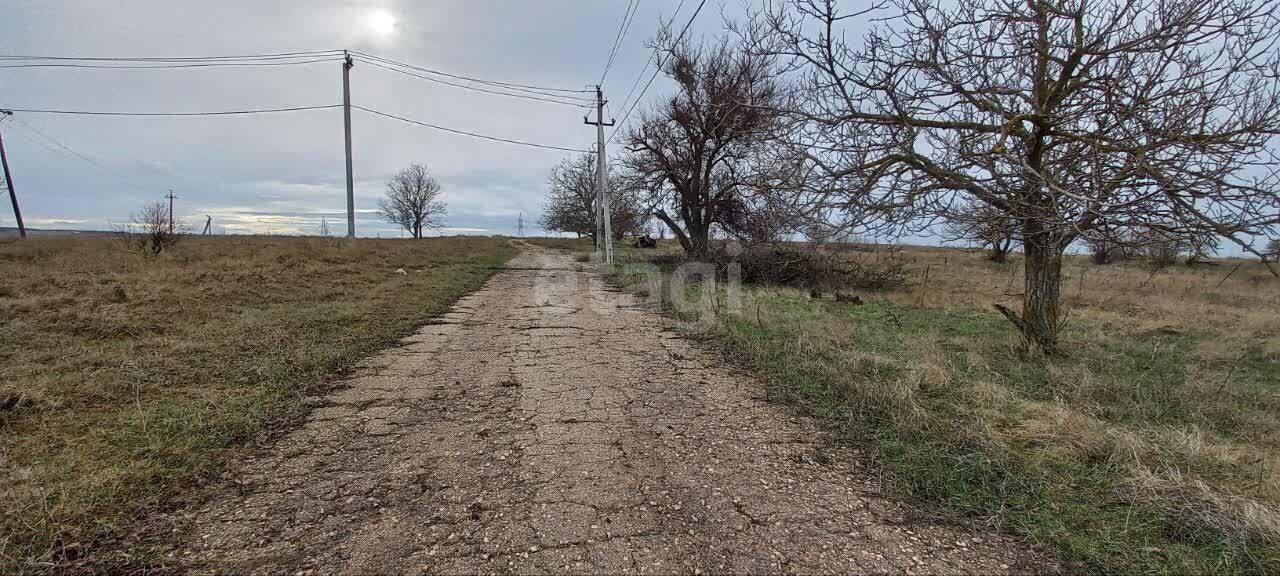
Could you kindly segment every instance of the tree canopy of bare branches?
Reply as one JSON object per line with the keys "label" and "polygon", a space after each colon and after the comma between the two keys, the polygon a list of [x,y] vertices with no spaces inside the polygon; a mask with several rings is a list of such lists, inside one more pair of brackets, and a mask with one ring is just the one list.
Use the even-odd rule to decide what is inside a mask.
{"label": "tree canopy of bare branches", "polygon": [[170,219],[168,206],[162,202],[156,201],[145,204],[139,211],[131,213],[129,225],[122,227],[117,227],[116,234],[123,244],[130,248],[154,255],[158,255],[166,249],[171,248],[179,242],[182,235],[188,231],[188,227],[180,221]]}
{"label": "tree canopy of bare branches", "polygon": [[777,218],[763,216],[753,195],[770,180],[762,172],[760,149],[767,145],[778,125],[775,109],[780,103],[783,90],[773,79],[770,59],[731,47],[726,39],[705,48],[674,39],[668,27],[660,31],[653,47],[663,58],[662,71],[676,82],[679,92],[642,117],[639,125],[628,134],[626,165],[650,196],[655,216],[670,229],[688,254],[705,254],[713,228],[719,226],[731,232],[751,231],[771,234]]}
{"label": "tree canopy of bare branches", "polygon": [[386,196],[379,201],[379,214],[389,222],[398,225],[410,233],[413,238],[422,238],[424,229],[441,228],[444,224],[444,218],[447,212],[446,204],[439,199],[443,189],[438,181],[423,165],[413,164],[394,175],[386,184]]}
{"label": "tree canopy of bare branches", "polygon": [[[596,154],[590,153],[563,160],[551,170],[548,180],[548,201],[538,223],[544,230],[569,233],[595,238],[595,206],[598,174],[596,168]],[[616,239],[641,233],[649,215],[642,203],[632,181],[624,176],[608,175],[606,181],[609,190],[612,219],[611,228]]]}
{"label": "tree canopy of bare branches", "polygon": [[1008,255],[1016,245],[1019,232],[1017,222],[1005,212],[986,204],[970,200],[947,212],[944,232],[949,240],[962,240],[976,242],[988,251],[988,259],[994,262],[1005,262]]}
{"label": "tree canopy of bare branches", "polygon": [[[1062,252],[1077,238],[1103,226],[1134,229],[1155,227],[1177,237],[1220,235],[1256,255],[1280,223],[1280,197],[1273,137],[1280,129],[1280,64],[1275,0],[976,0],[954,3],[937,0],[889,0],[860,12],[843,12],[834,0],[790,0],[756,14],[740,31],[758,53],[786,59],[805,99],[791,109],[790,149],[802,151],[818,174],[807,189],[809,202],[836,207],[862,225],[927,225],[958,203],[973,200],[1008,215],[1017,223],[1026,258],[1022,313],[999,307],[1030,343],[1051,354],[1058,346]],[[845,41],[849,22],[866,22],[881,15],[858,45]]]}

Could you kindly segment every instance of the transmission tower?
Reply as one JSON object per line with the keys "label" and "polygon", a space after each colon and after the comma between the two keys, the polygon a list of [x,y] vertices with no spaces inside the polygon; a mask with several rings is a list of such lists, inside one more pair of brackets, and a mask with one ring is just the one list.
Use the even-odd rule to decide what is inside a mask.
{"label": "transmission tower", "polygon": [[518,217],[517,226],[518,237],[524,237],[525,233],[525,222],[523,216],[523,212],[520,212]]}

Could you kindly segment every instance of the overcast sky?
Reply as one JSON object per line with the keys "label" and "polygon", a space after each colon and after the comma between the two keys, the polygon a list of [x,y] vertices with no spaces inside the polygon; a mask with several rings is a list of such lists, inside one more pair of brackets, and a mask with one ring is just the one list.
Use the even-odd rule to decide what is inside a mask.
{"label": "overcast sky", "polygon": [[[192,1],[9,0],[0,23],[0,55],[145,57],[235,55],[349,48],[454,74],[539,86],[581,88],[598,81],[627,4],[626,0],[475,1],[317,0],[282,2],[255,0]],[[346,229],[341,109],[328,109],[267,115],[184,118],[93,117],[17,113],[16,118],[87,158],[76,156],[11,118],[0,123],[27,226],[42,228],[108,229],[147,201],[160,200],[171,187],[178,196],[174,211],[199,230],[206,214],[228,232],[314,233],[323,215],[338,234]],[[426,164],[443,182],[449,209],[448,226],[456,231],[511,233],[521,210],[532,224],[540,215],[548,168],[571,153],[522,147],[436,131],[354,110],[353,115],[354,167],[359,234],[396,236],[400,234],[373,214],[387,176],[413,162]],[[0,108],[168,112],[325,105],[341,103],[341,67],[337,61],[278,67],[111,70],[71,68],[0,68]],[[457,89],[358,63],[352,73],[352,103],[421,121],[500,137],[585,149],[594,143],[596,128],[582,124],[584,109]],[[619,105],[651,55],[646,45],[660,21],[673,15],[679,0],[643,0],[604,84],[606,96]],[[717,34],[725,11],[740,10],[740,3],[710,0],[691,29],[695,38]],[[661,75],[643,99],[649,103],[672,89]],[[682,25],[698,2],[689,0],[675,19]],[[0,226],[15,225],[6,197]]]}

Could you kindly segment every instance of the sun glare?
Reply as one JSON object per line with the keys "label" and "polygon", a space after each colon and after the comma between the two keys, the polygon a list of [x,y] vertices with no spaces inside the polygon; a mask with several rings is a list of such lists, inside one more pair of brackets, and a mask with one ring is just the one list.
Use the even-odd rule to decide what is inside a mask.
{"label": "sun glare", "polygon": [[392,13],[384,9],[378,9],[369,13],[366,19],[369,27],[374,34],[380,37],[384,37],[389,36],[394,33],[396,25],[396,18]]}

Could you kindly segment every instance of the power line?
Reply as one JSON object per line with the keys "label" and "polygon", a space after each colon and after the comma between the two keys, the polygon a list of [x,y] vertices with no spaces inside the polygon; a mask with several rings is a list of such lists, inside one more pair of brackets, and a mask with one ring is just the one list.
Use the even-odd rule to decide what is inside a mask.
{"label": "power line", "polygon": [[[641,70],[637,75],[636,78],[619,108],[619,110],[626,108],[640,82],[643,78],[645,72],[648,68],[649,64],[654,62],[655,58],[655,54],[650,54]],[[673,23],[683,7],[685,0],[681,0],[667,22],[668,27]],[[614,135],[621,126],[619,123],[619,128],[611,132],[609,140],[611,142]]]}
{"label": "power line", "polygon": [[72,149],[56,139],[31,125],[20,118],[13,117],[13,120],[20,123],[24,127],[60,148],[104,170],[108,168],[104,165],[91,158]]}
{"label": "power line", "polygon": [[258,67],[299,65],[322,62],[331,62],[339,60],[338,56],[301,60],[279,61],[254,60],[246,61],[213,61],[194,63],[136,64],[91,64],[69,63],[35,63],[13,64],[0,64],[0,69],[31,68],[66,68],[89,69],[168,69],[218,67]]}
{"label": "power line", "polygon": [[418,74],[389,66],[361,57],[355,58],[364,63],[380,68],[422,79],[447,85],[475,91],[499,95],[548,102],[575,107],[589,107],[591,104],[564,101],[547,97],[505,92],[455,83],[440,79]]}
{"label": "power line", "polygon": [[484,139],[512,144],[541,148],[575,152],[589,152],[589,150],[579,149],[514,140],[497,137],[461,130],[444,127],[437,125],[418,121],[353,104],[351,107],[365,111],[373,114],[390,118],[438,130]]}
{"label": "power line", "polygon": [[[380,61],[385,63],[403,67],[431,74],[462,80],[512,89],[523,89],[529,91],[542,91],[576,93],[587,93],[591,90],[579,89],[555,88],[488,80],[443,72],[436,70],[410,64],[357,51],[353,51],[349,53]],[[563,96],[567,98],[582,98],[571,96]]]}
{"label": "power line", "polygon": [[203,56],[183,57],[88,57],[66,56],[28,55],[0,55],[0,60],[43,60],[66,61],[100,61],[123,62],[180,62],[222,60],[281,59],[325,55],[340,55],[343,51],[339,49],[328,50],[238,55]]}
{"label": "power line", "polygon": [[[242,55],[175,57],[99,57],[20,55],[0,55],[0,68],[50,68],[143,69],[164,69],[183,68],[284,66],[333,61],[342,57],[346,51],[334,50],[271,53]],[[585,104],[591,100],[573,94],[587,93],[589,90],[556,88],[489,80],[449,73],[410,64],[358,51],[349,51],[365,63],[424,79],[462,88],[503,95],[550,101],[549,97],[564,100],[577,100]],[[400,68],[496,87],[510,91],[527,93],[530,95],[514,94],[459,84],[411,73]],[[562,104],[575,105],[569,102],[558,101]]]}
{"label": "power line", "polygon": [[269,113],[338,108],[343,104],[328,105],[257,109],[220,111],[182,112],[134,112],[38,109],[0,108],[14,112],[71,115],[116,116],[147,116],[170,117],[239,115]]}
{"label": "power line", "polygon": [[634,18],[635,13],[639,6],[638,0],[629,0],[627,7],[624,11],[624,15],[615,39],[605,67],[600,79],[599,84],[603,84],[606,77],[613,63],[618,50]]}
{"label": "power line", "polygon": [[532,88],[527,88],[494,81],[470,80],[465,77],[432,71],[427,69],[381,58],[372,57],[353,52],[356,59],[366,63],[437,82],[465,88],[478,89],[470,86],[453,83],[444,80],[412,74],[401,68],[435,74],[451,78],[456,78],[486,86],[517,92],[566,100],[576,100],[590,103],[590,99],[568,94],[554,92],[560,89]]}
{"label": "power line", "polygon": [[[10,116],[14,121],[19,122],[22,126],[66,152],[71,154],[93,165],[129,188],[145,189],[155,187],[150,184],[144,184],[116,168],[112,168],[97,161],[90,157],[75,150],[16,116]],[[45,147],[56,151],[52,145],[42,142]]]}
{"label": "power line", "polygon": [[[608,142],[611,142],[614,137],[624,124],[633,110],[638,104],[656,77],[661,71],[664,63],[664,59],[659,59],[654,71],[646,85],[625,113],[621,122],[618,122],[618,127],[610,135]],[[694,12],[674,41],[676,45],[681,41],[707,1],[701,0]]]}

